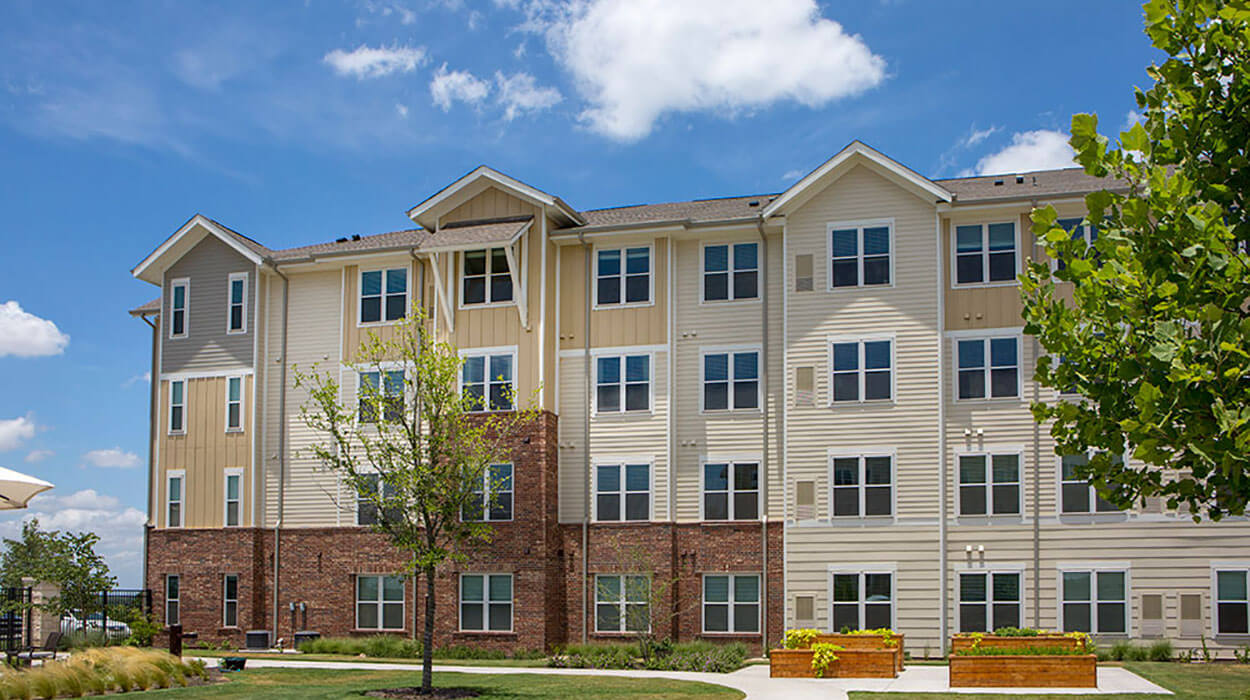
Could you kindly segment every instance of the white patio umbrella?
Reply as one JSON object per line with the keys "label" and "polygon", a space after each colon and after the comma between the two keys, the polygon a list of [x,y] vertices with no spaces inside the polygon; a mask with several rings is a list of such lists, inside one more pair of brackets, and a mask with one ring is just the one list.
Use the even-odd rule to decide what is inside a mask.
{"label": "white patio umbrella", "polygon": [[54,487],[51,483],[0,466],[0,510],[14,510],[26,508],[29,501],[36,495]]}

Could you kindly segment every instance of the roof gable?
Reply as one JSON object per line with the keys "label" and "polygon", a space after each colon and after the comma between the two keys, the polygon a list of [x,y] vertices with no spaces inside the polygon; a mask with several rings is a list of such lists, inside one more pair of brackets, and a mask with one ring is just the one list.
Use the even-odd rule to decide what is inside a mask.
{"label": "roof gable", "polygon": [[159,286],[162,284],[162,272],[188,252],[206,236],[212,235],[253,263],[258,265],[264,263],[269,252],[267,248],[203,215],[197,213],[131,271],[133,276]]}
{"label": "roof gable", "polygon": [[487,166],[483,165],[458,179],[408,211],[409,218],[428,230],[434,230],[437,226],[439,216],[484,190],[486,186],[492,185],[507,193],[538,206],[549,208],[557,219],[563,219],[560,224],[577,225],[586,223],[581,214],[560,199],[510,177]]}

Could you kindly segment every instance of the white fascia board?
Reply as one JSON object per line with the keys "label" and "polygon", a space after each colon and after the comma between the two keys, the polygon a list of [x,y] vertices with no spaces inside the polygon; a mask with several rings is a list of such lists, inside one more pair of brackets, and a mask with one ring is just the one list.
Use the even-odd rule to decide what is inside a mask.
{"label": "white fascia board", "polygon": [[260,255],[238,243],[234,236],[223,230],[212,221],[200,214],[196,214],[131,271],[134,277],[159,285],[161,281],[159,277],[149,279],[145,274],[197,225],[203,228],[250,261],[257,265],[263,265],[265,261]]}

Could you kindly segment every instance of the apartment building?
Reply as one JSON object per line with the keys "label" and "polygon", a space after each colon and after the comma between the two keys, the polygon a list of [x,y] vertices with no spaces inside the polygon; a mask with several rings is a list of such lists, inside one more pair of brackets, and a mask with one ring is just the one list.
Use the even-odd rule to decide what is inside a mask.
{"label": "apartment building", "polygon": [[1107,185],[1074,169],[931,180],[856,141],[782,193],[585,211],[486,166],[464,175],[407,212],[416,228],[276,251],[205,216],[195,215],[138,265],[132,274],[161,288],[159,298],[132,311],[152,326],[152,434],[145,576],[165,619],[209,638],[240,638],[243,631],[413,634],[422,625],[423,587],[396,576],[404,557],[367,527],[373,515],[311,457],[292,366],[338,371],[348,403],[362,382],[387,382],[347,367],[364,337],[388,333],[417,307],[464,358],[462,390],[482,397],[483,411],[510,410],[503,386],[542,410],[542,423],[512,443],[510,461],[494,468],[505,493],[483,516],[495,527],[495,540],[439,574],[437,643],[525,649],[629,636],[633,610],[659,592],[649,623],[662,638],[736,640],[764,646],[790,627],[894,627],[915,654],[939,654],[949,633],[1022,625],[1088,631],[1106,639],[1168,637],[1181,645],[1246,643],[1250,531],[1244,519],[1200,525],[1153,502],[1130,512],[1114,510],[1070,471],[1082,455],[1057,456],[1046,429],[1032,423],[1029,402],[1062,398],[1031,381],[1038,344],[1023,334],[1017,278],[1024,260],[1042,255],[1028,228],[1031,208],[1053,203],[1076,236],[1097,235],[1082,223],[1084,194]]}

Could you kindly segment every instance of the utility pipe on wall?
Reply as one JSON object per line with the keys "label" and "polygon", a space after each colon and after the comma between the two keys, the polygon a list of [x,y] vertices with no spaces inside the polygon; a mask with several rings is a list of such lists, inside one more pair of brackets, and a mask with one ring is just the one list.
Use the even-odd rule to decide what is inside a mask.
{"label": "utility pipe on wall", "polygon": [[281,336],[281,379],[279,395],[279,417],[278,448],[279,471],[277,508],[278,512],[274,527],[273,598],[272,602],[273,634],[276,640],[279,629],[279,585],[280,533],[284,512],[284,498],[286,463],[286,439],[287,427],[286,410],[288,351],[289,279],[274,265],[274,272],[283,279],[282,331]]}
{"label": "utility pipe on wall", "polygon": [[768,576],[768,516],[769,494],[768,486],[770,476],[769,463],[769,403],[768,380],[769,373],[768,354],[769,343],[767,277],[767,243],[763,227],[763,214],[756,220],[760,242],[759,265],[759,278],[761,305],[761,341],[760,371],[762,430],[761,474],[759,482],[761,502],[761,544],[762,560],[761,583],[761,620],[762,648],[768,649],[768,599],[769,595]]}
{"label": "utility pipe on wall", "polygon": [[591,369],[590,342],[592,292],[591,265],[592,261],[591,248],[585,240],[584,234],[579,233],[578,238],[583,248],[584,254],[585,297],[584,302],[584,383],[585,394],[583,408],[584,475],[583,487],[582,551],[581,640],[584,645],[588,640],[589,591],[588,586],[588,550],[590,507],[590,484],[591,474],[590,435]]}

